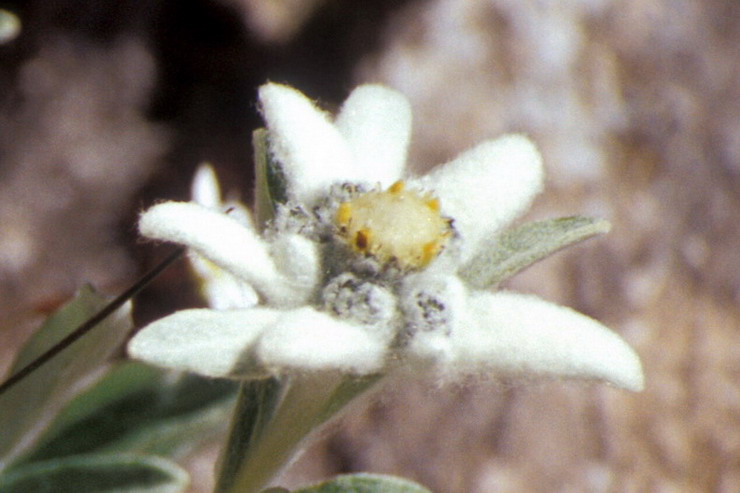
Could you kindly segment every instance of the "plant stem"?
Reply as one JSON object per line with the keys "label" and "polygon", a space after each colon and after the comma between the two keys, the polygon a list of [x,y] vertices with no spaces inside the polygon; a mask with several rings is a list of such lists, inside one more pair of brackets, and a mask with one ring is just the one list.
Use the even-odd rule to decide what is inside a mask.
{"label": "plant stem", "polygon": [[381,377],[376,375],[359,378],[349,377],[339,374],[316,374],[295,376],[285,380],[272,379],[242,383],[234,415],[231,432],[222,460],[216,493],[258,493],[285,467],[300,449],[305,438],[334,416],[352,400],[375,384]]}
{"label": "plant stem", "polygon": [[228,441],[221,457],[220,469],[215,492],[220,493],[225,493],[232,490],[251,448],[258,442],[279,403],[283,389],[283,383],[275,377],[264,380],[245,381],[241,384],[233,416]]}

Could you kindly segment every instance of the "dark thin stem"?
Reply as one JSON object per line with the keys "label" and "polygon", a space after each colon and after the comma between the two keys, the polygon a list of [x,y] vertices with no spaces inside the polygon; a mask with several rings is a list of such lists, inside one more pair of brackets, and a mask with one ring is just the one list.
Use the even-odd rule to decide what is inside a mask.
{"label": "dark thin stem", "polygon": [[182,256],[185,250],[184,248],[178,248],[150,271],[143,276],[128,289],[109,303],[94,315],[36,359],[13,375],[0,386],[0,396],[66,348],[87,333],[106,318],[118,309],[145,287],[162,272]]}

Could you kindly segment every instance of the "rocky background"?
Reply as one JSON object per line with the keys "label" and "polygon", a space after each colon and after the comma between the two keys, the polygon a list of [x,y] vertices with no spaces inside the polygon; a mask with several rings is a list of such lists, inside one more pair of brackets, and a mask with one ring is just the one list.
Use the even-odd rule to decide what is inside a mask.
{"label": "rocky background", "polygon": [[[740,54],[740,4],[735,0],[379,0],[374,2],[287,0],[68,0],[64,2],[29,1],[2,3],[22,19],[23,32],[0,48],[0,371],[7,369],[9,356],[40,318],[87,281],[115,294],[165,254],[165,248],[142,244],[135,235],[136,213],[158,199],[186,199],[193,170],[203,159],[214,163],[228,190],[249,201],[252,176],[250,132],[260,124],[254,103],[257,86],[268,79],[292,84],[330,107],[341,102],[355,84],[380,81],[405,93],[413,103],[415,122],[411,161],[418,171],[440,163],[479,141],[509,131],[526,131],[542,148],[548,171],[548,186],[529,218],[585,213],[607,217],[615,224],[612,232],[531,268],[509,285],[573,307],[602,320],[624,336],[640,353],[646,370],[647,390],[635,396],[597,384],[472,381],[451,390],[426,380],[388,389],[375,403],[336,426],[287,473],[282,484],[292,485],[341,472],[366,470],[406,475],[439,492],[740,492]],[[138,324],[199,301],[182,265],[170,270],[136,302]],[[197,477],[192,491],[207,491],[215,446],[188,462]]]}

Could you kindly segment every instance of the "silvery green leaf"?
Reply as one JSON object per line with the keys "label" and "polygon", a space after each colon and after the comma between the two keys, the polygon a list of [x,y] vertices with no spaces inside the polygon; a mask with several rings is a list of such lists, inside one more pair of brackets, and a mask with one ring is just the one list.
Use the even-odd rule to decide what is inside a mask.
{"label": "silvery green leaf", "polygon": [[281,400],[284,394],[284,384],[279,379],[273,377],[259,380],[248,380],[241,383],[237,403],[232,420],[230,433],[221,460],[219,476],[215,492],[226,492],[232,489],[241,469],[264,437],[275,412],[279,408]]}
{"label": "silvery green leaf", "polygon": [[343,475],[310,487],[294,490],[293,493],[431,493],[430,490],[418,484],[406,479],[392,476],[361,473],[356,474]]}
{"label": "silvery green leaf", "polygon": [[382,374],[372,374],[359,377],[344,378],[339,385],[336,386],[331,395],[327,400],[325,407],[316,417],[316,426],[329,421],[356,397],[368,390],[380,381],[385,376]]}
{"label": "silvery green leaf", "polygon": [[[23,450],[27,450],[65,402],[83,387],[84,379],[89,377],[121,344],[132,327],[130,305],[126,305],[107,318],[85,336],[75,342],[5,393],[0,396],[0,470],[14,460]],[[76,329],[82,323],[100,310],[108,302],[105,298],[94,291],[92,287],[84,287],[74,299],[51,315],[22,348],[9,374],[14,374]]]}
{"label": "silvery green leaf", "polygon": [[117,366],[92,388],[74,399],[64,408],[45,435],[41,437],[39,446],[23,461],[34,462],[64,456],[97,453],[144,453],[178,457],[190,451],[223,427],[231,411],[236,386],[233,382],[221,380],[208,380],[192,375],[175,375],[140,363],[128,362]]}
{"label": "silvery green leaf", "polygon": [[[37,444],[30,454],[22,458],[21,462],[41,461],[72,454],[85,454],[94,450],[100,443],[104,443],[108,440],[115,440],[115,436],[104,436],[94,430],[77,437],[72,436],[71,431],[81,423],[88,423],[95,416],[122,402],[126,402],[131,396],[143,393],[150,393],[163,374],[162,370],[136,362],[127,362],[116,365],[89,389],[73,398],[59,413],[44,434],[40,436]],[[117,420],[111,414],[112,422]]]}
{"label": "silvery green leaf", "polygon": [[270,149],[269,132],[264,129],[259,129],[253,132],[253,142],[255,165],[255,212],[258,223],[262,226],[274,216],[277,205],[287,203],[288,196],[286,179],[279,165],[272,156]]}
{"label": "silvery green leaf", "polygon": [[14,469],[0,477],[0,490],[4,493],[144,493],[174,493],[183,491],[187,488],[189,481],[188,473],[172,462],[162,458],[151,456],[113,455],[95,455],[93,456],[79,456],[36,463]]}
{"label": "silvery green leaf", "polygon": [[333,374],[311,374],[280,380],[274,378],[243,382],[239,399],[235,411],[229,440],[221,464],[216,492],[247,491],[257,491],[270,481],[290,460],[308,436],[337,414],[354,398],[378,382],[380,376],[374,375],[357,378]]}
{"label": "silvery green leaf", "polygon": [[609,222],[603,219],[575,216],[531,222],[505,231],[499,235],[460,270],[460,275],[471,287],[479,289],[492,288],[529,266],[564,248],[599,234],[607,233],[610,228]]}

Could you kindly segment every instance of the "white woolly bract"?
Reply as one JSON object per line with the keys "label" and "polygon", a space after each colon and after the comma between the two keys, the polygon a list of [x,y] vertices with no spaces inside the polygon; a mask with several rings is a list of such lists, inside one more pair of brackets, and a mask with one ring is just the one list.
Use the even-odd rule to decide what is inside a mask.
{"label": "white woolly bract", "polygon": [[135,335],[128,345],[128,352],[131,357],[157,366],[194,372],[204,376],[232,378],[251,377],[264,375],[264,371],[250,352],[265,329],[272,327],[283,312],[264,308],[255,308],[244,310],[230,310],[220,311],[205,309],[184,310],[154,322]]}
{"label": "white woolly bract", "polygon": [[332,317],[308,307],[286,313],[259,341],[258,354],[264,366],[275,369],[276,373],[287,370],[298,371],[339,371],[356,374],[366,374],[382,370],[386,348],[384,341],[374,338],[367,329]]}
{"label": "white woolly bract", "polygon": [[241,308],[246,308],[256,305],[259,300],[258,295],[250,285],[218,267],[210,261],[197,254],[191,254],[189,258],[192,267],[198,278],[201,293],[211,308],[218,310]]}
{"label": "white woolly bract", "polygon": [[367,374],[382,369],[386,348],[383,342],[375,338],[363,328],[337,319],[308,307],[291,310],[278,310],[261,307],[242,310],[221,310],[197,309],[181,311],[152,323],[139,332],[129,343],[128,350],[130,356],[154,365],[193,372],[210,377],[235,378],[259,378],[271,374],[280,375],[286,371],[311,372],[319,371]]}
{"label": "white woolly bract", "polygon": [[293,281],[295,289],[299,288],[307,294],[311,292],[319,282],[321,274],[318,246],[316,242],[298,234],[283,234],[276,238],[270,245],[270,252],[279,271]]}
{"label": "white woolly bract", "polygon": [[484,374],[488,372],[499,375],[569,377],[605,380],[619,387],[635,391],[642,390],[644,378],[639,358],[625,341],[600,323],[571,309],[553,304],[532,296],[506,292],[489,293],[477,292],[468,297],[464,319],[458,319],[448,340],[421,335],[414,342],[413,352],[435,359],[441,374]]}
{"label": "white woolly bract", "polygon": [[347,141],[353,153],[352,175],[347,177],[351,181],[374,185],[379,183],[383,187],[387,187],[400,178],[403,173],[410,136],[412,115],[410,105],[405,97],[395,91],[380,85],[363,85],[355,89],[344,103],[336,119],[336,126]]}
{"label": "white woolly bract", "polygon": [[352,164],[352,155],[350,149],[342,136],[330,120],[328,115],[317,109],[309,99],[298,91],[287,86],[272,83],[261,86],[259,90],[259,98],[263,116],[267,125],[270,148],[274,158],[281,166],[288,183],[288,189],[292,198],[305,205],[312,205],[332,184],[341,179]]}
{"label": "white woolly bract", "polygon": [[210,164],[205,163],[200,165],[196,171],[191,186],[191,193],[192,201],[213,210],[223,212],[250,230],[255,230],[250,211],[245,205],[237,200],[223,200],[220,187],[215,170]]}
{"label": "white woolly bract", "polygon": [[193,201],[208,208],[219,209],[222,205],[220,187],[214,170],[212,166],[208,164],[202,164],[197,169],[191,185],[191,196]]}
{"label": "white woolly bract", "polygon": [[184,245],[192,249],[221,268],[239,277],[277,305],[289,305],[302,301],[302,294],[295,292],[295,286],[277,271],[268,253],[266,243],[254,232],[226,214],[214,211],[194,203],[166,202],[152,207],[140,216],[139,228],[141,235],[154,239],[170,241]]}
{"label": "white woolly bract", "polygon": [[[211,308],[221,309],[246,308],[257,304],[259,300],[258,295],[250,285],[191,250],[189,260],[199,282],[200,292],[207,301]],[[220,188],[215,170],[210,164],[204,163],[199,166],[195,173],[191,187],[191,197],[194,202],[213,210],[222,212],[227,211],[230,217],[249,229],[254,231],[249,212],[244,205],[238,202],[223,204]]]}
{"label": "white woolly bract", "polygon": [[541,156],[532,142],[522,135],[508,135],[491,141],[486,141],[465,152],[447,164],[440,166],[413,182],[431,190],[439,200],[443,215],[454,218],[454,226],[461,235],[463,260],[469,259],[483,247],[483,242],[490,240],[495,232],[504,227],[527,208],[542,188],[544,175]]}

